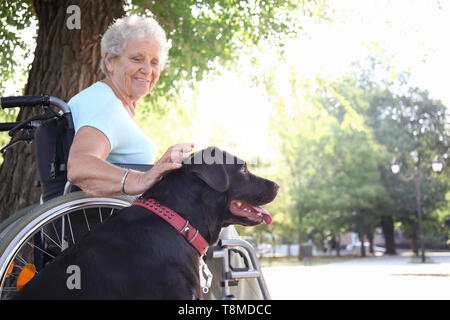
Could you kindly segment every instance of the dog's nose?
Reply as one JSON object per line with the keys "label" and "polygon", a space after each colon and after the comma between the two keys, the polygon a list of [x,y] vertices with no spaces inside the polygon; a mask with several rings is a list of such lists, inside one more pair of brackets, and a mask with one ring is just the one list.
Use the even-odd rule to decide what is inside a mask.
{"label": "dog's nose", "polygon": [[274,183],[274,187],[273,188],[275,193],[278,193],[280,186],[276,183]]}

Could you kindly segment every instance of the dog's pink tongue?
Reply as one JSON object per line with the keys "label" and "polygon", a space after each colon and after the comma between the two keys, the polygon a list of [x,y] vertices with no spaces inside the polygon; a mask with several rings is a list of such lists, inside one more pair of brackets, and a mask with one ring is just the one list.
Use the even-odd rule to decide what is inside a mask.
{"label": "dog's pink tongue", "polygon": [[269,225],[272,223],[272,218],[270,214],[264,209],[260,207],[254,207],[258,212],[262,214],[262,217],[268,226]]}

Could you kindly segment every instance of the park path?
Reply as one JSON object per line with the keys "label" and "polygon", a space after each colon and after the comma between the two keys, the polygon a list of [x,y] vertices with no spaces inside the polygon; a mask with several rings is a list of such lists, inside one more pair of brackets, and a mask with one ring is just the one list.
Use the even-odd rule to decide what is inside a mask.
{"label": "park path", "polygon": [[419,259],[412,260],[411,254],[403,254],[395,256],[367,257],[327,265],[307,266],[283,266],[263,268],[263,273],[272,299],[356,299],[360,300],[375,299],[401,299],[441,299],[450,300],[450,253],[427,253],[428,263],[422,264]]}

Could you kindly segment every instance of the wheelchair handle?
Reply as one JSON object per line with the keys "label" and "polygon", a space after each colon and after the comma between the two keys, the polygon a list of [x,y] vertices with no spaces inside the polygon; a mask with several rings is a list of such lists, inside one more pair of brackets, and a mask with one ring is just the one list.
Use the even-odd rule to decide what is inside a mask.
{"label": "wheelchair handle", "polygon": [[47,95],[44,95],[40,96],[21,96],[3,97],[0,99],[2,108],[5,109],[5,108],[28,107],[32,107],[40,105],[48,106],[49,104],[49,96]]}
{"label": "wheelchair handle", "polygon": [[45,95],[35,96],[29,95],[27,96],[23,96],[1,97],[0,100],[0,106],[4,109],[9,108],[24,107],[47,106],[52,105],[58,108],[65,113],[70,113],[70,109],[68,105],[62,100],[56,97]]}

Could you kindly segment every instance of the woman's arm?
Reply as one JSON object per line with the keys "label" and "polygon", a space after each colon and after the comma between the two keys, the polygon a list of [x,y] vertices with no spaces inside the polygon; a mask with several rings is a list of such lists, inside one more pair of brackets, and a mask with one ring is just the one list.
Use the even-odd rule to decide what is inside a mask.
{"label": "woman's arm", "polygon": [[[120,168],[107,162],[106,159],[110,152],[110,146],[108,138],[99,130],[93,127],[86,126],[79,129],[75,136],[70,150],[68,164],[68,179],[70,183],[79,187],[86,193],[96,196],[105,196],[121,194],[121,181],[126,169]],[[172,170],[180,168],[182,160],[188,156],[194,145],[186,142],[172,146],[156,163],[152,169],[146,172],[142,172],[131,170],[125,180],[124,189],[127,195],[137,195],[143,193],[157,182],[167,173]]]}

